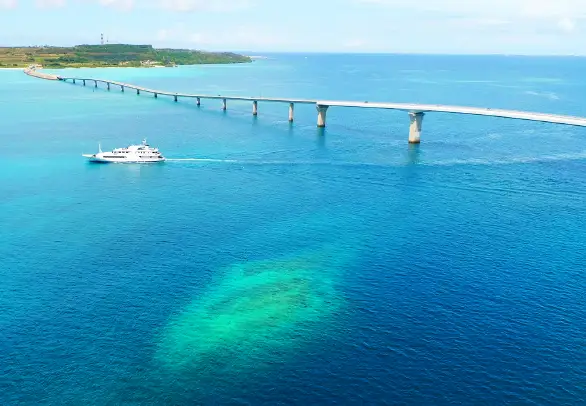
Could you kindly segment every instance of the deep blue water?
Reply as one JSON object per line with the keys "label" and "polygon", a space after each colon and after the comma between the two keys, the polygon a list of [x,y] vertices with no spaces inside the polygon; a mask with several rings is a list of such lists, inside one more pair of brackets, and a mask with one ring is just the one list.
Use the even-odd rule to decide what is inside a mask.
{"label": "deep blue water", "polygon": [[[420,147],[407,145],[408,117],[400,112],[331,108],[325,132],[318,131],[314,106],[297,106],[295,124],[288,125],[286,105],[259,104],[259,117],[253,120],[249,103],[231,102],[224,114],[218,101],[205,101],[199,110],[192,100],[169,99],[32,79],[17,71],[0,71],[1,160],[0,172],[0,404],[102,405],[107,404],[586,404],[586,286],[584,248],[586,237],[586,129],[496,118],[427,114]],[[517,109],[586,116],[586,58],[560,58],[357,55],[279,55],[247,65],[187,67],[172,69],[78,69],[66,73],[112,79],[173,91],[290,97],[455,104]],[[145,137],[171,160],[159,166],[87,165],[79,154],[137,143]]]}

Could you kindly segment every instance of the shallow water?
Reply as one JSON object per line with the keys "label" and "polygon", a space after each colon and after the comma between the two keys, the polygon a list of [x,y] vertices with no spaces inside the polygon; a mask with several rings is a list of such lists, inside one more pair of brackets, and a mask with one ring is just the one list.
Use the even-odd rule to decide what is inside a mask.
{"label": "shallow water", "polygon": [[[585,403],[585,261],[586,129],[494,118],[427,114],[420,147],[407,146],[408,119],[403,112],[330,108],[326,131],[317,130],[315,107],[297,105],[295,124],[287,124],[287,105],[259,104],[259,118],[252,118],[250,104],[233,102],[222,113],[219,101],[204,101],[199,109],[190,101],[152,97],[32,79],[16,71],[0,71],[0,102],[3,157],[0,170],[0,404],[191,404],[360,403],[435,404],[457,403],[576,404]],[[455,104],[527,110],[586,116],[584,71],[586,59],[565,58],[314,55],[280,55],[248,65],[188,67],[172,69],[99,69],[73,72],[174,91],[290,97]],[[170,161],[154,166],[89,165],[80,154],[139,142],[144,137],[163,151]]]}

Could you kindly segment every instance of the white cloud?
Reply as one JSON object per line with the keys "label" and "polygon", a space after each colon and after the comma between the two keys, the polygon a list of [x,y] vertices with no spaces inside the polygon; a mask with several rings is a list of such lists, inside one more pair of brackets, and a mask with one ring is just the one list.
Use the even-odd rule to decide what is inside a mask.
{"label": "white cloud", "polygon": [[[364,27],[368,32],[360,35],[378,49],[389,49],[404,52],[463,53],[549,54],[586,54],[586,46],[583,41],[586,31],[586,0],[420,0],[412,2],[401,0],[346,0],[353,4],[353,9],[365,14],[376,13],[378,24]],[[381,21],[387,21],[386,27],[381,25]],[[393,40],[401,35],[402,41]]]}
{"label": "white cloud", "polygon": [[[189,12],[202,11],[229,12],[242,10],[252,6],[251,0],[143,0],[139,1],[131,0],[94,0],[103,6],[110,7],[121,10],[130,10],[135,8],[150,9],[158,9],[175,12]],[[61,1],[59,0],[39,0],[42,1]],[[17,1],[15,0],[0,0],[0,1]]]}
{"label": "white cloud", "polygon": [[17,0],[0,0],[0,9],[12,9],[17,7]]}
{"label": "white cloud", "polygon": [[500,28],[507,27],[511,22],[507,20],[498,19],[482,18],[455,18],[446,20],[447,24],[454,27],[464,29],[481,29],[496,30]]}
{"label": "white cloud", "polygon": [[168,29],[159,29],[156,34],[155,39],[156,37],[157,41],[164,41],[170,38],[170,33]]}
{"label": "white cloud", "polygon": [[509,22],[514,24],[527,25],[541,24],[549,26],[553,25],[563,32],[569,32],[574,31],[580,20],[586,19],[586,1],[582,0],[447,0],[421,0],[414,2],[408,2],[401,0],[355,0],[355,2],[366,5],[384,7],[392,9],[412,12],[414,20],[424,15],[428,18],[439,20],[445,20],[449,17],[452,21],[459,20],[478,21],[482,26],[490,22]]}
{"label": "white cloud", "polygon": [[66,0],[36,0],[36,6],[40,8],[57,8],[65,6],[66,2]]}
{"label": "white cloud", "polygon": [[572,32],[576,29],[576,25],[574,21],[568,18],[563,18],[558,21],[558,27],[563,31],[567,33],[571,33]]}
{"label": "white cloud", "polygon": [[189,35],[189,42],[196,44],[200,44],[205,42],[205,37],[203,34],[199,33],[193,33]]}
{"label": "white cloud", "polygon": [[421,13],[435,13],[439,19],[449,15],[455,18],[477,18],[501,20],[517,20],[548,19],[559,20],[566,18],[577,20],[586,18],[586,1],[582,0],[476,0],[472,1],[466,0],[421,0],[414,2],[406,2],[402,0],[354,0],[358,3],[404,10],[409,8],[414,14],[414,18]]}
{"label": "white cloud", "polygon": [[477,14],[485,15],[487,12],[491,14],[497,13],[502,14],[520,14],[536,16],[548,16],[572,13],[577,13],[582,14],[586,13],[586,3],[582,0],[477,0],[473,1],[463,0],[420,0],[416,2],[406,2],[403,0],[354,0],[358,3],[390,7],[403,7],[418,11],[430,10],[450,13]]}
{"label": "white cloud", "polygon": [[525,17],[541,19],[542,18],[554,18],[575,16],[579,18],[584,18],[586,15],[586,3],[582,1],[570,0],[559,0],[555,1],[549,0],[534,1],[522,0],[520,6],[520,15]]}
{"label": "white cloud", "polygon": [[227,49],[248,49],[270,47],[286,44],[290,42],[288,38],[283,36],[278,33],[268,33],[258,27],[244,25],[211,31],[201,32],[192,30],[183,23],[179,23],[171,28],[164,28],[157,30],[154,36],[155,46],[163,47],[172,46],[183,46],[196,49],[220,48]]}
{"label": "white cloud", "polygon": [[358,39],[354,39],[347,41],[344,45],[345,48],[363,48],[366,44],[364,40]]}
{"label": "white cloud", "polygon": [[158,4],[161,8],[172,11],[182,12],[201,11],[211,11],[228,12],[241,10],[251,6],[250,0],[161,0]]}
{"label": "white cloud", "polygon": [[133,9],[134,5],[134,0],[99,0],[100,4],[107,7],[111,7],[119,10],[126,11]]}

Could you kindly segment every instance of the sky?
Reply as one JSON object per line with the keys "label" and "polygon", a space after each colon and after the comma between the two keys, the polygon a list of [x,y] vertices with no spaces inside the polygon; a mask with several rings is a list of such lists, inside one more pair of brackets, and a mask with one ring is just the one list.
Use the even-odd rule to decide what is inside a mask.
{"label": "sky", "polygon": [[586,0],[248,0],[0,0],[0,46],[99,44],[101,32],[110,43],[152,44],[157,47],[175,47],[216,51],[277,52],[412,53],[465,54],[576,55],[586,55]]}

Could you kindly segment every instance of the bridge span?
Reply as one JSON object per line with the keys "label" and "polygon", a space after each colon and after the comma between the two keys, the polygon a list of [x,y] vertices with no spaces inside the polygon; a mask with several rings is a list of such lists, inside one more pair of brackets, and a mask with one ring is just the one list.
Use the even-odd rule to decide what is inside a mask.
{"label": "bridge span", "polygon": [[108,80],[82,77],[67,77],[40,72],[33,67],[23,70],[27,75],[47,80],[68,81],[74,84],[80,81],[85,87],[87,83],[92,83],[97,88],[100,83],[106,86],[108,91],[113,86],[119,87],[123,93],[126,89],[133,89],[138,96],[142,93],[152,94],[156,98],[163,96],[173,97],[175,102],[180,98],[187,98],[196,99],[196,104],[200,107],[202,99],[222,100],[222,109],[227,110],[227,100],[252,102],[252,115],[258,115],[258,102],[284,103],[289,104],[289,122],[294,121],[294,104],[310,104],[315,105],[318,113],[317,127],[325,127],[328,107],[367,108],[397,110],[407,112],[410,118],[409,143],[420,143],[423,119],[425,114],[430,112],[497,117],[586,127],[586,118],[573,116],[499,109],[459,106],[400,103],[319,100],[315,99],[253,97],[176,93],[142,87],[126,83]]}

